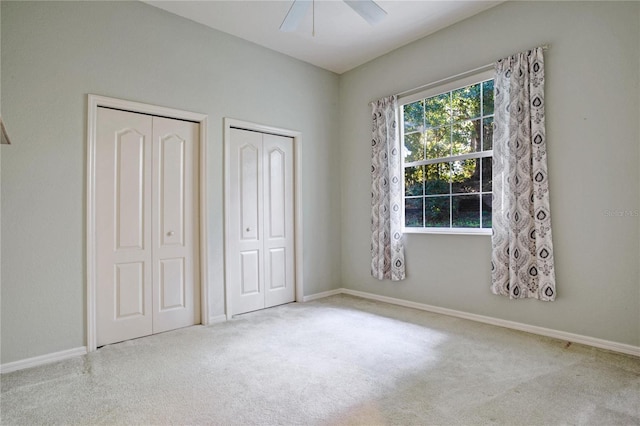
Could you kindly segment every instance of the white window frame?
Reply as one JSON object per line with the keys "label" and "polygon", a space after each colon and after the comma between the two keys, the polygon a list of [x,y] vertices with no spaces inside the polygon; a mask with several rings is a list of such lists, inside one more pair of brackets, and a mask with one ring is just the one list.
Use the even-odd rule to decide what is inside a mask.
{"label": "white window frame", "polygon": [[[494,71],[492,67],[491,69],[461,78],[456,78],[452,80],[446,80],[441,84],[437,82],[418,92],[398,97],[398,113],[400,120],[400,136],[402,145],[404,149],[404,118],[403,107],[408,104],[444,93],[452,91],[488,80],[494,79]],[[438,234],[461,235],[492,235],[492,228],[462,228],[410,227],[405,227],[405,186],[404,171],[405,167],[404,156],[401,157],[401,166],[403,178],[402,181],[402,227],[403,233],[412,234]],[[465,154],[463,155],[452,156],[452,160],[463,160],[471,157],[476,158],[474,154]],[[493,157],[493,150],[491,150],[491,158]]]}

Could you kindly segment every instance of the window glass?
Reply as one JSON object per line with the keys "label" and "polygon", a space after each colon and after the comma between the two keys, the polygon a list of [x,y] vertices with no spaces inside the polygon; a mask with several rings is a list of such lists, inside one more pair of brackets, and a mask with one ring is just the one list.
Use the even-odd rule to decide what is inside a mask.
{"label": "window glass", "polygon": [[493,80],[484,80],[448,91],[437,93],[437,89],[431,91],[434,95],[402,105],[403,129],[403,146],[405,230],[409,232],[450,229],[454,232],[461,230],[491,229],[492,178],[492,154],[494,95]]}

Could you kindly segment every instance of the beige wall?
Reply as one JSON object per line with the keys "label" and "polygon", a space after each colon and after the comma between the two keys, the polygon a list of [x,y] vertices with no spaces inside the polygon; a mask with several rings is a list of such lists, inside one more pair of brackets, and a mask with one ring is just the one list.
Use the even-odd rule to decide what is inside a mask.
{"label": "beige wall", "polygon": [[[395,51],[342,75],[340,80],[342,189],[342,285],[349,288],[634,345],[640,345],[640,238],[638,217],[607,217],[605,210],[639,211],[639,160],[640,22],[640,2],[510,2],[498,6]],[[399,283],[379,282],[369,276],[370,229],[367,218],[370,210],[369,181],[370,136],[369,101],[488,64],[499,58],[545,43],[552,45],[546,56],[546,92],[547,136],[552,215],[556,261],[558,299],[551,304],[532,300],[513,301],[490,294],[490,237],[450,235],[405,235],[408,280]]]}
{"label": "beige wall", "polygon": [[210,315],[221,315],[224,311],[223,270],[223,116],[302,131],[302,143],[305,294],[312,294],[338,287],[340,269],[339,244],[339,169],[334,156],[337,145],[337,122],[338,76],[334,74],[137,2],[2,2],[2,111],[10,125],[13,144],[2,152],[2,335],[2,363],[8,362],[85,345],[85,221],[86,97],[92,93],[209,114],[208,169]]}

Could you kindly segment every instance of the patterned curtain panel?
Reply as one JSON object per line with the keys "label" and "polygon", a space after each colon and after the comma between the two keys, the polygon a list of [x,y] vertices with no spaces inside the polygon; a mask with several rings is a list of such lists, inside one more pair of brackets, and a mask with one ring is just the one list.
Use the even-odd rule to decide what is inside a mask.
{"label": "patterned curtain panel", "polygon": [[492,293],[513,298],[534,298],[546,301],[554,301],[556,294],[547,169],[544,100],[544,70],[543,49],[539,47],[498,61],[495,65],[495,126],[493,140],[493,157],[492,270]]}
{"label": "patterned curtain panel", "polygon": [[403,280],[405,276],[404,250],[402,240],[402,216],[402,188],[401,151],[399,143],[398,128],[396,115],[397,105],[397,96],[391,96],[372,103],[372,117],[373,121],[372,138],[372,240],[371,248],[372,254],[371,275],[379,280],[390,279],[394,281]]}

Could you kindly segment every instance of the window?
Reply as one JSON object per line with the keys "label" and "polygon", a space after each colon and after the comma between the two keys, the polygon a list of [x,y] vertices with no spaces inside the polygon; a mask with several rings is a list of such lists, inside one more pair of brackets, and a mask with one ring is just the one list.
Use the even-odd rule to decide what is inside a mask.
{"label": "window", "polygon": [[404,192],[404,232],[470,233],[491,234],[492,180],[493,92],[493,70],[484,73],[436,87],[399,100],[402,121],[401,134],[403,145]]}

